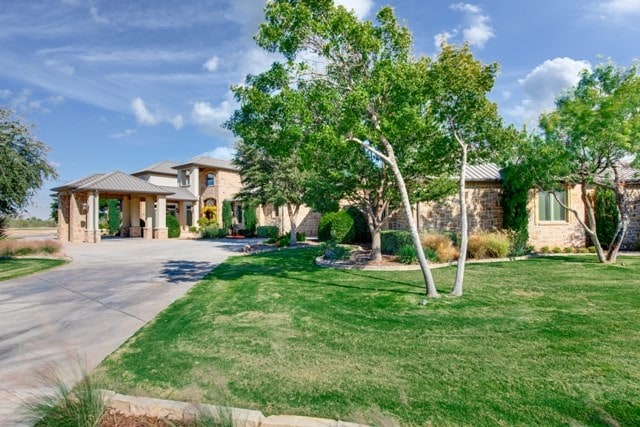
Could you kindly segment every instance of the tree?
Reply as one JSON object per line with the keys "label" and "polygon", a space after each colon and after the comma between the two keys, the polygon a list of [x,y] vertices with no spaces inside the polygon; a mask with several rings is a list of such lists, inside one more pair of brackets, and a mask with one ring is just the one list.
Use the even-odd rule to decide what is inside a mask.
{"label": "tree", "polygon": [[[634,174],[627,166],[630,159],[638,160],[640,149],[640,80],[637,63],[628,68],[618,67],[610,61],[599,65],[591,72],[585,70],[578,84],[556,100],[556,110],[541,116],[540,125],[544,133],[544,138],[534,138],[536,145],[532,151],[539,167],[534,169],[536,185],[541,189],[552,192],[558,203],[573,214],[593,243],[600,262],[615,262],[630,221],[630,197],[626,190],[626,183]],[[594,187],[608,188],[615,193],[618,225],[606,254],[598,237],[594,200],[591,193]],[[568,183],[580,185],[587,220],[582,220],[581,213],[558,198],[558,190]]]}
{"label": "tree", "polygon": [[286,206],[290,225],[290,246],[296,245],[297,219],[308,184],[311,180],[309,171],[304,168],[304,159],[313,155],[304,153],[305,146],[304,142],[309,136],[309,125],[310,115],[304,108],[304,98],[300,90],[289,85],[289,72],[281,64],[275,63],[270,70],[256,76],[248,76],[245,84],[231,87],[240,106],[225,125],[240,139],[236,145],[236,154],[233,160],[239,169],[243,184],[243,190],[237,195],[244,201],[281,206]]}
{"label": "tree", "polygon": [[228,200],[224,200],[222,206],[222,218],[223,228],[228,231],[232,228],[233,224],[233,214],[231,202]]}
{"label": "tree", "polygon": [[[411,53],[411,36],[408,29],[398,24],[391,7],[382,8],[377,15],[377,24],[360,21],[343,7],[335,7],[332,0],[272,0],[265,7],[266,23],[262,24],[256,39],[261,46],[271,51],[280,51],[290,63],[297,63],[304,76],[298,81],[317,84],[338,108],[334,110],[338,115],[329,120],[345,140],[358,145],[374,156],[378,164],[385,163],[395,180],[399,197],[407,220],[423,274],[427,296],[438,296],[427,260],[422,250],[416,224],[413,218],[411,198],[404,173],[417,174],[420,182],[439,173],[427,162],[431,159],[430,133],[434,131],[431,121],[425,119],[424,114],[428,91],[425,75],[431,59],[427,58],[414,59]],[[305,58],[320,58],[318,67],[310,67]]]}
{"label": "tree", "polygon": [[45,180],[58,178],[55,169],[47,160],[47,153],[49,149],[44,143],[36,139],[33,133],[33,125],[25,123],[8,108],[0,106],[0,216],[16,214],[27,207],[36,190],[42,186]]}
{"label": "tree", "polygon": [[460,247],[456,275],[452,295],[462,296],[468,240],[468,223],[465,184],[468,164],[475,164],[490,160],[494,152],[500,151],[498,145],[502,131],[502,122],[497,109],[497,105],[487,98],[487,94],[492,90],[498,69],[497,63],[484,65],[475,59],[468,45],[458,47],[442,43],[437,60],[432,63],[428,70],[428,79],[432,92],[427,113],[437,123],[437,127],[440,131],[437,137],[442,145],[441,152],[451,166],[457,166],[459,178],[460,232]]}
{"label": "tree", "polygon": [[58,216],[59,200],[57,195],[52,195],[52,200],[50,204],[50,219],[54,221],[56,224],[58,221]]}

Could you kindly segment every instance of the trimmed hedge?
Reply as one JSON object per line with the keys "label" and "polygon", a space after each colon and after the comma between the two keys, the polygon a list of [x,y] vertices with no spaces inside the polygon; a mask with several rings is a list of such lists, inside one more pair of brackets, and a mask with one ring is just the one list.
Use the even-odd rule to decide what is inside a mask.
{"label": "trimmed hedge", "polygon": [[370,243],[372,239],[367,220],[365,214],[360,210],[354,206],[351,206],[345,211],[353,218],[354,222],[355,234],[354,241],[360,243]]}
{"label": "trimmed hedge", "polygon": [[276,226],[261,226],[257,227],[256,232],[257,237],[262,238],[277,238],[279,235],[279,228]]}
{"label": "trimmed hedge", "polygon": [[387,230],[381,232],[381,250],[383,254],[391,255],[395,255],[403,246],[409,245],[413,245],[413,241],[409,232],[400,230]]}
{"label": "trimmed hedge", "polygon": [[342,210],[341,211],[329,213],[322,216],[319,222],[318,231],[318,239],[321,241],[325,241],[334,240],[338,243],[347,244],[353,243],[355,236],[355,228],[353,219],[346,211]]}
{"label": "trimmed hedge", "polygon": [[176,238],[180,237],[181,232],[181,228],[178,219],[173,215],[167,215],[166,218],[166,222],[168,229],[168,237],[171,238]]}

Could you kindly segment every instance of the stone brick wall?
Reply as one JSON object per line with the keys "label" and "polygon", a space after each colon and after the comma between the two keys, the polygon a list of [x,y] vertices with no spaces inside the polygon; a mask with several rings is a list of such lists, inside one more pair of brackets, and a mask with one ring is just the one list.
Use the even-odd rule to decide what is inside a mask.
{"label": "stone brick wall", "polygon": [[640,186],[636,184],[627,186],[626,190],[627,196],[631,202],[629,207],[630,215],[630,223],[628,227],[627,232],[623,241],[622,248],[629,250],[637,250],[640,239]]}
{"label": "stone brick wall", "polygon": [[85,233],[87,221],[86,212],[82,214],[82,206],[86,204],[88,199],[88,193],[75,193],[75,204],[71,200],[70,207],[70,221],[69,226],[70,230],[69,241],[74,242],[85,242]]}
{"label": "stone brick wall", "polygon": [[[257,210],[257,214],[258,225],[263,226],[275,226],[279,228],[282,234],[290,231],[290,223],[286,207],[280,208],[280,216],[276,216],[276,208],[271,204],[262,206]],[[300,233],[304,232],[307,237],[317,237],[318,226],[321,214],[312,210],[306,206],[301,206],[297,218],[298,225],[297,229]]]}
{"label": "stone brick wall", "polygon": [[[501,187],[500,183],[468,182],[466,190],[466,196],[469,225],[469,232],[473,233],[482,230],[496,230],[502,228]],[[434,230],[460,232],[459,221],[460,214],[459,203],[459,195],[455,194],[440,202],[424,202],[413,206],[413,214],[420,231]],[[388,220],[388,229],[409,229],[404,212],[401,211]]]}
{"label": "stone brick wall", "polygon": [[219,170],[216,175],[216,183],[218,206],[218,223],[222,225],[222,204],[224,200],[232,201],[237,193],[242,189],[242,185],[240,175],[236,172],[231,171]]}
{"label": "stone brick wall", "polygon": [[[567,247],[584,247],[586,244],[586,236],[583,228],[579,223],[571,212],[567,212],[567,221],[540,221],[538,218],[538,199],[536,190],[530,191],[530,198],[528,208],[530,213],[529,220],[529,243],[538,249],[544,246],[551,248],[558,247],[562,248]],[[584,204],[581,198],[581,188],[578,186],[574,186],[568,189],[569,203],[569,207],[576,210],[584,221],[585,211]]]}
{"label": "stone brick wall", "polygon": [[[218,194],[219,190],[218,175],[215,170],[211,169],[200,169],[199,180],[199,190],[201,206],[204,202],[204,201],[210,198],[214,198],[216,201],[216,207],[221,205]],[[207,174],[212,173],[214,174],[214,186],[207,186],[206,183]]]}
{"label": "stone brick wall", "polygon": [[69,241],[69,212],[70,196],[67,194],[59,194],[58,197],[59,202],[58,207],[58,214],[57,235],[59,241]]}

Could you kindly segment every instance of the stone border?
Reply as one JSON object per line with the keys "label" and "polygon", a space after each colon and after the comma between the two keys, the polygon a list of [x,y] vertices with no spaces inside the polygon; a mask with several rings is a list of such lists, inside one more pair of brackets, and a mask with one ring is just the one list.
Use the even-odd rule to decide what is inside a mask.
{"label": "stone border", "polygon": [[101,390],[102,397],[108,408],[112,409],[126,415],[162,418],[174,421],[192,421],[199,415],[203,414],[214,417],[217,421],[226,420],[230,417],[234,427],[370,427],[366,425],[329,419],[286,415],[273,415],[266,418],[260,411],[204,404],[194,404],[183,402],[145,397],[140,397],[124,395],[107,390]]}
{"label": "stone border", "polygon": [[[416,271],[422,268],[418,265],[414,264],[410,265],[364,265],[350,264],[343,261],[327,261],[320,256],[315,259],[315,265],[324,268],[329,268],[347,270],[380,271]],[[465,264],[480,264],[515,261],[524,260],[538,257],[538,255],[527,255],[518,257],[475,260],[467,260]],[[457,265],[457,260],[456,262],[442,263],[429,263],[431,269],[434,269]]]}

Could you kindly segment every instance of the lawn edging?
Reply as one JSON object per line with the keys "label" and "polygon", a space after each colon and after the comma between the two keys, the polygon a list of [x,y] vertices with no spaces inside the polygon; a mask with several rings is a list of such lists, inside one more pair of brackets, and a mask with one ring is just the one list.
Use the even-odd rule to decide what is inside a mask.
{"label": "lawn edging", "polygon": [[289,415],[274,415],[266,417],[259,411],[246,409],[203,404],[198,404],[153,398],[124,395],[108,390],[101,390],[102,397],[107,407],[125,415],[163,418],[173,421],[179,421],[190,422],[195,420],[197,416],[204,414],[214,416],[222,414],[223,419],[228,416],[232,422],[233,426],[242,427],[368,427],[367,425],[333,420],[331,419],[306,417]]}
{"label": "lawn edging", "polygon": [[[315,264],[320,267],[325,268],[352,270],[377,271],[414,271],[422,269],[419,264],[403,265],[366,265],[356,264],[340,261],[329,261],[324,259],[323,256],[315,257]],[[538,257],[538,255],[528,255],[524,256],[505,258],[495,258],[475,260],[467,260],[465,264],[479,264],[503,262],[516,261],[525,260]],[[457,261],[453,262],[439,263],[429,263],[430,268],[433,269],[457,265]]]}

